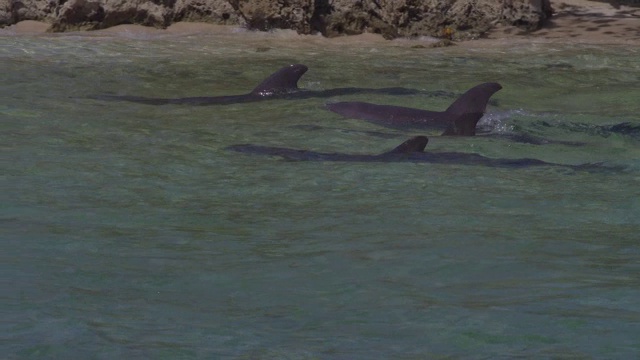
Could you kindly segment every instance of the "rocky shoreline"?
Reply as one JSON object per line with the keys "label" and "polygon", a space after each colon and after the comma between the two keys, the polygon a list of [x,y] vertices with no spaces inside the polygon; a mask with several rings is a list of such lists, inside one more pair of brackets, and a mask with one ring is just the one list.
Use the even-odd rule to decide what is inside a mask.
{"label": "rocky shoreline", "polygon": [[451,45],[453,40],[483,39],[482,41],[458,42],[468,44],[475,43],[479,46],[488,46],[516,41],[556,41],[635,45],[640,44],[640,0],[447,0],[445,2],[434,0],[149,0],[0,0],[0,34],[39,33],[57,33],[90,30],[118,31],[124,27],[137,26],[138,32],[157,31],[198,32],[206,27],[259,30],[263,31],[287,29],[309,40],[308,35],[321,35],[325,38],[342,39],[346,38],[373,41],[374,37],[389,39],[431,39],[436,42],[428,47]]}
{"label": "rocky shoreline", "polygon": [[103,29],[122,24],[136,24],[158,28],[166,28],[176,22],[201,22],[224,25],[236,25],[256,30],[291,29],[301,34],[321,34],[327,37],[368,33],[380,34],[385,38],[428,36],[453,39],[473,39],[481,36],[496,26],[514,26],[525,31],[537,30],[550,19],[552,14],[550,0],[316,0],[0,0],[0,27],[9,26],[25,20],[34,20],[48,24],[47,32],[60,32]]}

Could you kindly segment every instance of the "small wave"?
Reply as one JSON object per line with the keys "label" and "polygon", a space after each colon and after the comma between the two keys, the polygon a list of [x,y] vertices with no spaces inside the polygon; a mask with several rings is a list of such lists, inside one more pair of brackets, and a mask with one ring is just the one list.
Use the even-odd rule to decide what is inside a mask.
{"label": "small wave", "polygon": [[551,124],[547,122],[542,122],[543,126],[555,127],[574,132],[583,132],[595,136],[608,137],[614,134],[624,135],[633,137],[640,138],[640,124],[628,122],[624,122],[615,124],[603,125],[596,125],[572,122],[566,123],[557,123]]}
{"label": "small wave", "polygon": [[516,116],[535,116],[534,114],[521,109],[514,109],[510,110],[494,111],[486,113],[477,125],[481,131],[486,132],[506,133],[513,132],[514,128],[514,125],[509,123],[509,120]]}

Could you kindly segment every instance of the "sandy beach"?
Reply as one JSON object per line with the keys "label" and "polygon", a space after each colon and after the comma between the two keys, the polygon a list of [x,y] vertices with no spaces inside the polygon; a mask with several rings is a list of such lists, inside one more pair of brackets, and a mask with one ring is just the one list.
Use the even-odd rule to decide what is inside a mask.
{"label": "sandy beach", "polygon": [[542,28],[534,32],[525,34],[515,27],[496,27],[487,35],[485,39],[496,39],[515,38],[558,41],[571,41],[589,43],[634,44],[640,44],[640,7],[619,6],[615,7],[609,3],[584,0],[560,0],[562,1],[551,1],[554,12],[551,21]]}
{"label": "sandy beach", "polygon": [[[616,6],[603,2],[584,0],[561,0],[552,2],[554,13],[553,18],[542,28],[533,32],[525,32],[516,27],[498,25],[480,39],[459,42],[455,45],[467,47],[506,45],[516,43],[539,42],[566,42],[627,45],[640,46],[640,7]],[[91,35],[107,34],[111,35],[136,36],[210,34],[224,34],[243,33],[237,27],[202,23],[178,22],[163,30],[139,25],[121,25],[98,31],[92,31]],[[0,30],[0,35],[41,34],[48,32],[49,24],[34,21],[24,21]],[[373,34],[365,34],[328,39],[334,43],[387,42],[381,36]],[[299,35],[301,41],[318,41],[319,36]],[[293,31],[278,30],[292,36],[287,36],[288,40],[297,35]],[[419,39],[423,43],[435,43],[438,39]],[[416,46],[410,41],[405,41],[406,46]],[[397,44],[401,44],[403,39],[398,39]]]}

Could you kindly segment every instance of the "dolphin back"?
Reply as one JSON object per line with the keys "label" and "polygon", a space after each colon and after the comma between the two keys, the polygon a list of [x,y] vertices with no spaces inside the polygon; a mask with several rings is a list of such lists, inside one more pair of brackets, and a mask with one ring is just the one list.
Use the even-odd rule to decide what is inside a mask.
{"label": "dolphin back", "polygon": [[428,143],[428,138],[425,136],[416,136],[409,139],[398,146],[392,150],[382,154],[383,155],[401,154],[422,153],[426,147]]}
{"label": "dolphin back", "polygon": [[272,74],[256,87],[252,90],[251,95],[262,96],[266,96],[290,93],[298,90],[297,82],[308,69],[308,67],[302,64],[292,64],[284,67]]}

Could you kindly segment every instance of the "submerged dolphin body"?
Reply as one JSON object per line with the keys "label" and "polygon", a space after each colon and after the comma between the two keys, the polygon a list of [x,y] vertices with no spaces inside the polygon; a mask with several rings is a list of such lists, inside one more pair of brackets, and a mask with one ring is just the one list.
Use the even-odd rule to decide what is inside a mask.
{"label": "submerged dolphin body", "polygon": [[278,156],[288,160],[309,161],[335,161],[358,162],[389,162],[405,160],[411,155],[421,153],[427,145],[428,139],[424,136],[419,136],[410,139],[393,149],[387,152],[378,155],[331,153],[324,153],[304,150],[276,147],[263,146],[250,144],[240,144],[227,147],[227,150],[250,154],[254,154],[274,156]]}
{"label": "submerged dolphin body", "polygon": [[366,154],[326,153],[306,150],[245,144],[232,145],[225,149],[246,154],[274,156],[293,161],[321,161],[344,162],[403,162],[472,165],[478,165],[491,167],[518,168],[537,166],[551,166],[568,168],[576,170],[586,170],[602,168],[600,164],[567,165],[551,163],[536,159],[528,158],[506,159],[484,157],[478,154],[470,153],[444,152],[423,152],[429,140],[426,136],[417,136],[409,139],[392,150],[379,154]]}
{"label": "submerged dolphin body", "polygon": [[[165,98],[155,98],[135,96],[101,95],[91,97],[98,100],[117,101],[127,101],[152,105],[165,105],[169,104],[188,105],[222,105],[261,101],[275,99],[302,99],[318,97],[328,97],[364,93],[386,94],[393,95],[404,95],[422,93],[426,92],[398,87],[386,88],[339,88],[323,90],[311,90],[299,89],[297,83],[302,76],[308,71],[308,66],[301,64],[292,64],[282,68],[272,74],[247,94],[207,97]],[[436,92],[427,92],[427,95],[446,97],[452,95],[446,92],[440,91]]]}
{"label": "submerged dolphin body", "polygon": [[446,110],[442,112],[387,105],[381,105],[363,102],[344,102],[330,103],[326,105],[327,109],[346,117],[364,120],[388,127],[402,129],[422,129],[445,130],[442,135],[475,136],[477,123],[483,115],[490,97],[503,87],[497,83],[483,83],[470,89],[453,102]]}
{"label": "submerged dolphin body", "polygon": [[153,98],[134,96],[117,96],[105,95],[95,97],[100,100],[120,100],[153,105],[180,104],[195,105],[211,105],[218,104],[220,105],[259,101],[276,96],[280,96],[289,93],[294,92],[298,90],[297,82],[308,69],[308,67],[302,64],[293,64],[282,68],[272,74],[253,89],[250,93],[238,95],[234,95],[210,97],[163,98]]}

